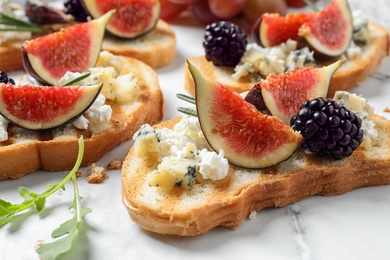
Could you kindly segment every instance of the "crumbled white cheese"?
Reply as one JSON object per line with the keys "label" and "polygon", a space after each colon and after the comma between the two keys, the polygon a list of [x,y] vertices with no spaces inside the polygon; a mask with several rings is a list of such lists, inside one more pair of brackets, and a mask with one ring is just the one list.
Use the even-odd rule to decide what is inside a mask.
{"label": "crumbled white cheese", "polygon": [[0,115],[0,141],[3,142],[1,141],[6,141],[8,138],[8,134],[7,130],[9,121],[7,119]]}
{"label": "crumbled white cheese", "polygon": [[296,50],[290,52],[286,59],[286,70],[290,71],[299,68],[311,66],[314,67],[315,63],[314,55],[314,51],[310,51],[308,47],[304,47],[304,48]]}
{"label": "crumbled white cheese", "polygon": [[272,73],[277,74],[284,73],[285,71],[306,66],[314,66],[315,62],[313,56],[314,52],[310,52],[308,48],[298,49],[297,51],[297,42],[289,39],[286,42],[274,47],[264,48],[254,43],[248,44],[245,52],[239,64],[234,69],[234,74],[232,74],[232,78],[236,80],[249,74],[256,80],[260,77],[264,77]]}
{"label": "crumbled white cheese", "polygon": [[353,41],[354,41],[359,44],[366,44],[369,38],[369,33],[368,24],[369,22],[367,18],[363,17],[362,12],[361,10],[357,10],[352,13],[353,21]]}
{"label": "crumbled white cheese", "polygon": [[101,94],[100,93],[94,102],[91,106],[85,113],[86,117],[83,115],[78,118],[74,121],[72,123],[73,126],[79,129],[87,129],[88,127],[89,122],[88,118],[93,119],[95,119],[101,122],[110,120],[112,113],[112,107],[104,103],[106,99],[105,96]]}
{"label": "crumbled white cheese", "polygon": [[358,46],[353,42],[355,41],[351,41],[350,45],[347,50],[345,54],[348,60],[349,58],[350,60],[354,58],[359,56],[362,52],[362,48]]}
{"label": "crumbled white cheese", "polygon": [[140,127],[140,129],[133,135],[133,140],[135,140],[134,147],[137,156],[141,158],[145,158],[150,157],[150,156],[155,154],[159,155],[160,154],[159,139],[157,135],[157,133],[149,124],[145,124]]}
{"label": "crumbled white cheese", "polygon": [[228,172],[229,168],[228,160],[224,157],[224,151],[220,150],[218,154],[215,152],[204,149],[200,152],[199,156],[200,158],[199,167],[199,171],[204,179],[219,180],[225,178]]}
{"label": "crumbled white cheese", "polygon": [[218,154],[215,152],[209,152],[210,148],[201,130],[198,119],[195,117],[184,115],[181,120],[175,125],[173,129],[164,128],[155,130],[149,125],[142,126],[133,137],[135,141],[134,147],[136,155],[142,158],[147,158],[149,154],[144,151],[153,150],[153,155],[158,155],[156,158],[161,161],[157,169],[150,178],[149,185],[169,188],[176,187],[190,187],[196,182],[192,181],[196,176],[197,171],[202,175],[203,179],[219,180],[224,178],[228,172],[229,166],[228,162],[222,150]]}

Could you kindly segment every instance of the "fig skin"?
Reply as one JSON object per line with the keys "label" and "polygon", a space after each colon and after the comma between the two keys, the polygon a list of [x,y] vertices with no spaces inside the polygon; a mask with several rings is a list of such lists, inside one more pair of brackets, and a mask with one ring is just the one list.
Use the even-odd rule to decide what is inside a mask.
{"label": "fig skin", "polygon": [[301,135],[286,124],[276,117],[264,114],[257,110],[255,106],[246,101],[237,93],[205,77],[194,64],[187,61],[188,68],[195,81],[195,89],[196,107],[200,125],[204,135],[207,141],[214,151],[218,152],[222,149],[225,153],[225,157],[230,163],[240,167],[256,169],[269,167],[277,164],[289,158],[303,140]]}
{"label": "fig skin", "polygon": [[[344,61],[343,60],[339,60],[329,65],[319,68],[312,68],[306,67],[285,73],[287,74],[271,75],[264,80],[261,80],[259,84],[264,102],[271,114],[279,118],[284,122],[288,124],[293,116],[299,111],[300,107],[306,100],[310,100],[314,98],[327,96],[330,83],[332,76]],[[294,76],[305,75],[298,72],[301,70],[310,70],[313,75],[319,77],[313,80],[315,85],[310,86],[302,82],[310,82],[310,79],[306,78],[297,78]],[[282,82],[289,82],[289,84],[278,84],[276,89],[268,86],[270,80],[272,82],[272,81],[271,77],[282,79]],[[278,107],[282,103],[285,107]],[[274,87],[275,87],[275,83],[271,83]],[[290,104],[287,106],[283,104]]]}
{"label": "fig skin", "polygon": [[[22,59],[25,70],[34,78],[43,85],[56,85],[58,81],[67,71],[78,72],[84,72],[95,65],[99,56],[105,31],[105,27],[116,10],[112,10],[98,19],[88,21],[88,22],[76,24],[71,27],[68,27],[56,32],[42,36],[24,43],[22,47]],[[90,37],[89,45],[84,49],[77,49],[73,42],[64,40],[68,36],[72,36],[73,33],[83,34],[76,39],[80,41],[80,37]],[[38,54],[34,55],[29,50],[29,43],[34,43],[34,47]],[[51,44],[56,44],[62,48],[47,48]],[[71,53],[66,53],[65,49],[69,49]],[[87,32],[80,30],[84,30],[87,25]],[[41,55],[46,55],[47,60]],[[54,63],[57,68],[52,68]],[[73,55],[70,60],[69,55]],[[88,56],[86,60],[84,56]]]}
{"label": "fig skin", "polygon": [[[118,27],[114,25],[116,19],[119,19],[121,13],[123,17],[129,17],[122,14],[122,10],[126,9],[126,5],[116,6],[114,1],[109,9],[116,10],[116,13],[106,27],[106,31],[108,32],[110,36],[119,38],[124,39],[135,39],[144,35],[152,31],[155,27],[160,17],[161,13],[161,0],[151,0],[154,4],[152,12],[152,16],[150,22],[146,27],[141,29],[138,31],[134,31],[130,32],[122,31]],[[80,0],[85,9],[89,14],[92,18],[96,19],[103,15],[102,10],[99,9],[99,4],[94,0]],[[127,21],[122,21],[118,24],[127,24]],[[140,21],[144,22],[146,20],[145,18],[141,19],[138,17]],[[108,5],[110,2],[108,1],[104,4]],[[133,2],[129,3],[133,5]]]}
{"label": "fig skin", "polygon": [[[82,100],[78,101],[77,106],[76,105],[70,110],[68,114],[61,115],[62,117],[57,118],[52,122],[39,122],[20,119],[7,110],[5,102],[1,95],[0,110],[0,114],[5,118],[15,125],[28,130],[38,131],[43,130],[47,130],[61,127],[71,123],[86,112],[92,105],[100,93],[104,83],[101,83],[96,85],[90,86],[84,86],[84,88],[88,93],[84,95]],[[0,93],[6,84],[4,83],[0,83]],[[53,86],[36,86],[37,88],[42,87],[46,88],[50,88]],[[15,88],[19,88],[24,86],[15,86]],[[65,87],[59,87],[62,88],[67,88]]]}
{"label": "fig skin", "polygon": [[[341,55],[348,49],[352,40],[353,32],[353,24],[351,11],[348,2],[345,0],[333,0],[329,5],[319,12],[309,21],[301,26],[298,33],[300,37],[301,42],[304,42],[310,49],[314,50],[316,57],[322,59],[339,57]],[[321,28],[325,28],[323,33],[329,33],[329,31],[338,31],[338,27],[341,27],[342,33],[342,41],[338,38],[330,37],[323,38],[321,34],[317,35],[311,31],[313,24],[316,25],[316,29]],[[329,18],[329,12],[333,12],[339,11],[342,17],[335,17]],[[335,43],[339,45],[336,49],[329,46],[331,43]],[[337,36],[335,33],[330,36]]]}

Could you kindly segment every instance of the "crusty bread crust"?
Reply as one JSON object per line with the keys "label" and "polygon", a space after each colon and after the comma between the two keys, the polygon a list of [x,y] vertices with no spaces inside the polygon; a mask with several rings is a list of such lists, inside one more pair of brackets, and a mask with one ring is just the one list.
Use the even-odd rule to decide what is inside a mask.
{"label": "crusty bread crust", "polygon": [[21,48],[22,44],[21,42],[17,42],[17,43],[8,44],[4,45],[0,45],[0,71],[6,71],[6,72],[15,70],[19,70],[23,69],[23,65],[21,53]]}
{"label": "crusty bread crust", "polygon": [[163,116],[163,98],[156,73],[151,67],[140,61],[132,58],[126,57],[127,61],[132,67],[132,71],[138,79],[141,91],[137,99],[129,103],[106,102],[111,105],[113,111],[112,116],[109,122],[100,122],[89,119],[91,121],[87,130],[81,130],[69,125],[51,130],[39,131],[31,131],[23,129],[10,124],[7,130],[9,135],[8,140],[0,143],[0,179],[13,178],[19,178],[26,174],[31,173],[39,169],[51,171],[64,170],[68,170],[72,168],[76,161],[78,150],[78,138],[83,135],[85,149],[82,166],[87,166],[97,161],[110,150],[126,140],[131,139],[133,135],[139,128],[142,124],[147,123],[153,124],[162,120]]}
{"label": "crusty bread crust", "polygon": [[[150,32],[135,39],[128,40],[109,35],[109,33],[106,33],[102,45],[102,50],[105,50],[117,55],[125,56],[135,58],[145,63],[153,68],[158,68],[163,67],[171,63],[175,57],[176,53],[176,35],[169,25],[169,24],[160,19],[157,23],[155,28]],[[21,49],[23,42],[21,41],[13,41],[15,42],[0,45],[0,71],[7,71],[20,70],[24,69],[22,60]]]}
{"label": "crusty bread crust", "polygon": [[[158,233],[185,236],[193,236],[205,233],[218,226],[235,229],[253,212],[269,207],[282,207],[316,194],[322,194],[328,196],[342,194],[356,188],[390,184],[390,121],[375,114],[374,121],[380,137],[368,151],[361,146],[349,157],[339,160],[335,160],[305,153],[302,149],[298,149],[289,159],[275,166],[259,170],[252,170],[231,166],[227,177],[220,181],[205,181],[199,182],[189,189],[180,188],[176,189],[164,189],[156,187],[150,187],[147,183],[147,175],[157,167],[158,161],[140,159],[135,156],[132,148],[124,162],[122,170],[122,198],[131,218],[144,229]],[[166,127],[171,128],[178,120],[177,118],[158,125],[157,127]]]}
{"label": "crusty bread crust", "polygon": [[[362,48],[362,54],[350,60],[348,60],[337,70],[333,76],[329,87],[328,96],[333,97],[336,90],[345,90],[347,91],[357,86],[357,84],[366,78],[378,67],[382,60],[384,58],[389,55],[390,49],[390,43],[389,34],[387,30],[379,25],[371,22],[369,25],[370,38],[367,45]],[[187,59],[201,70],[205,76],[239,93],[252,89],[256,82],[252,82],[249,76],[242,78],[237,81],[233,80],[231,76],[234,72],[234,67],[219,67],[215,66],[210,62],[206,60],[205,56],[199,56],[197,57],[191,57]],[[185,88],[188,93],[195,96],[195,87],[194,82],[186,64],[185,65]],[[319,62],[318,66],[328,65],[336,60],[328,60],[330,61]]]}

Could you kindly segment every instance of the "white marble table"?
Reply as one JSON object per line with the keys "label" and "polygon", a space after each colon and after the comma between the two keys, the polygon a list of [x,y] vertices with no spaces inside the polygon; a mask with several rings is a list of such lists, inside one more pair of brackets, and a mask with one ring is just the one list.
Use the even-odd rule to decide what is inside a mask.
{"label": "white marble table", "polygon": [[[84,178],[78,180],[83,206],[90,207],[93,211],[85,217],[86,228],[73,252],[63,259],[73,259],[80,254],[82,259],[179,259],[308,259],[390,259],[390,186],[386,186],[358,189],[343,195],[331,197],[315,196],[286,207],[262,210],[251,220],[247,219],[236,231],[218,228],[200,237],[186,238],[156,235],[142,230],[130,219],[121,201],[121,180],[120,171],[109,171],[110,178],[100,185],[88,184]],[[72,199],[72,186],[65,191],[56,193],[47,200],[47,208],[40,216],[29,212],[19,215],[10,223],[0,228],[0,259],[39,259],[33,248],[38,240],[51,241],[50,232],[61,223],[72,216],[67,209]],[[187,56],[204,54],[201,45],[203,28],[177,24],[172,26],[177,34],[178,47],[176,60],[168,67],[157,70],[166,101],[165,110],[165,120],[180,114],[175,109],[183,103],[175,98],[176,93],[184,93],[183,65]],[[390,114],[383,111],[385,107],[390,107],[390,60],[388,57],[370,78],[361,83],[354,91],[359,94],[363,94],[375,108],[376,112],[390,118]],[[42,191],[47,184],[58,182],[64,176],[63,172],[50,173],[39,171],[21,179],[0,181],[0,198],[16,203],[21,201],[16,189],[23,185],[36,192]],[[357,0],[349,0],[351,8],[363,10],[365,16],[390,30],[390,2],[386,0],[363,1]],[[99,161],[98,165],[105,165],[114,158],[123,159],[132,145],[130,140],[116,148]],[[84,176],[88,175],[88,168],[83,168]],[[17,72],[10,75],[21,74]]]}

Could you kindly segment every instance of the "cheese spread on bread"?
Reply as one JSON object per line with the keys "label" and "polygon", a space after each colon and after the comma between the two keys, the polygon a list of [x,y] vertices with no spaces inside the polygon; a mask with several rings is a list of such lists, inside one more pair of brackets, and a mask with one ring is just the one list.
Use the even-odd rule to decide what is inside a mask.
{"label": "cheese spread on bread", "polygon": [[202,179],[221,180],[227,175],[229,168],[228,162],[222,150],[217,153],[211,150],[200,128],[198,118],[185,115],[174,127],[172,130],[167,128],[159,129],[155,129],[147,124],[143,125],[133,137],[135,141],[134,146],[136,156],[144,159],[159,160],[157,168],[150,176],[149,185],[166,188],[191,187],[196,183],[196,179],[199,172]]}

